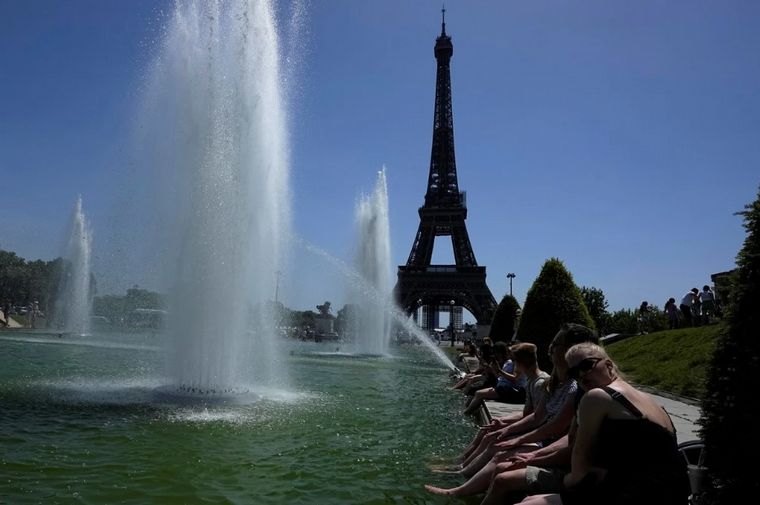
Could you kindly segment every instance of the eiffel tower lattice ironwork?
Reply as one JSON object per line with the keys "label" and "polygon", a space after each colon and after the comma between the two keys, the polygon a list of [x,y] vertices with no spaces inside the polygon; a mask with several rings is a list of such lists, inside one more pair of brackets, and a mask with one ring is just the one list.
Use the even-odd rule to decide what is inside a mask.
{"label": "eiffel tower lattice ironwork", "polygon": [[[428,306],[426,327],[431,328],[436,312],[452,305],[464,307],[472,313],[479,325],[489,325],[496,308],[496,302],[486,283],[486,268],[477,264],[465,224],[467,215],[466,194],[459,190],[455,159],[450,71],[450,60],[453,53],[453,43],[445,31],[445,18],[443,18],[441,35],[437,37],[434,52],[437,64],[434,122],[430,167],[424,204],[419,208],[420,224],[406,265],[399,266],[397,283],[394,292],[397,302],[409,315],[421,306]],[[456,265],[431,265],[435,237],[450,236]]]}

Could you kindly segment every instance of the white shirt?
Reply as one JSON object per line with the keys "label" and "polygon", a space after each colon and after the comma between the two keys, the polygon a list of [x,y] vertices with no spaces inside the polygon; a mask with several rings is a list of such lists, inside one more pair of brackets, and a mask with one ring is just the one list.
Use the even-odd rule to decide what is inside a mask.
{"label": "white shirt", "polygon": [[690,307],[694,304],[695,296],[693,292],[689,291],[682,299],[680,303],[681,305],[685,305],[689,307]]}

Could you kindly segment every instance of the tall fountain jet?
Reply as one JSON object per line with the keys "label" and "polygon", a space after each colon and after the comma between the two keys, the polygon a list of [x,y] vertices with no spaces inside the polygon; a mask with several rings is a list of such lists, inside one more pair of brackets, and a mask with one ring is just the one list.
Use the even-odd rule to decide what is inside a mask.
{"label": "tall fountain jet", "polygon": [[357,242],[355,263],[357,271],[371,289],[367,293],[358,286],[353,287],[358,291],[353,298],[356,302],[354,333],[355,351],[360,354],[383,355],[388,353],[391,333],[389,308],[391,304],[391,268],[387,186],[384,168],[378,175],[373,192],[370,196],[363,196],[357,204],[355,216]]}
{"label": "tall fountain jet", "polygon": [[68,333],[84,335],[89,333],[89,326],[92,309],[91,278],[91,256],[92,232],[83,212],[81,195],[76,200],[72,214],[69,233],[64,255],[60,282],[55,304],[55,312],[56,326]]}
{"label": "tall fountain jet", "polygon": [[263,0],[177,2],[153,69],[146,102],[157,170],[163,171],[165,210],[170,216],[164,231],[168,242],[166,270],[169,274],[168,341],[168,388],[179,394],[232,394],[251,390],[251,386],[276,385],[284,375],[270,306],[276,275],[283,257],[283,237],[289,236],[288,150],[285,106],[273,2]]}

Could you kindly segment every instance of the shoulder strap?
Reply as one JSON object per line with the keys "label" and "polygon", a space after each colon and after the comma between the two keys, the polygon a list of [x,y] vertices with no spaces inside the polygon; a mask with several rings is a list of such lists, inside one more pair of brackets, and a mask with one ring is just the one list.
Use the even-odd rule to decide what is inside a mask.
{"label": "shoulder strap", "polygon": [[616,390],[608,386],[604,386],[602,389],[610,395],[614,400],[618,402],[631,412],[634,416],[638,418],[644,417],[640,410],[631,403],[623,394]]}

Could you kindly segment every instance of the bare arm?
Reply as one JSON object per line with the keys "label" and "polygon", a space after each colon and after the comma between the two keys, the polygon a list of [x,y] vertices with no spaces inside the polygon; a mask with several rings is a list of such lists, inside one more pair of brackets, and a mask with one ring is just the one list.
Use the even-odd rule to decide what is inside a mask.
{"label": "bare arm", "polygon": [[525,433],[534,429],[538,423],[538,419],[536,417],[536,413],[534,412],[511,424],[493,433],[501,440],[515,436],[521,433]]}
{"label": "bare arm", "polygon": [[543,448],[534,451],[518,453],[509,458],[509,461],[513,463],[515,467],[523,467],[528,465],[535,466],[569,466],[571,457],[571,450],[568,444],[568,436],[566,435],[553,443]]}
{"label": "bare arm", "polygon": [[530,432],[522,434],[504,443],[504,447],[512,447],[540,441],[564,435],[569,431],[570,425],[574,415],[574,394],[567,395],[559,412],[549,421],[540,425]]}
{"label": "bare arm", "polygon": [[[534,466],[566,466],[570,464],[572,450],[568,443],[568,437],[566,435],[547,447],[535,452],[535,456],[531,459],[530,464]],[[537,453],[546,450],[546,452]]]}
{"label": "bare arm", "polygon": [[504,377],[511,381],[515,382],[518,378],[517,374],[510,373],[505,371],[496,365],[491,364],[491,370],[494,375]]}
{"label": "bare arm", "polygon": [[571,466],[572,470],[565,478],[565,486],[570,487],[581,481],[592,469],[593,464],[592,459],[593,450],[600,426],[607,413],[609,396],[601,390],[595,389],[587,393],[581,401],[578,413],[578,428],[572,450]]}

